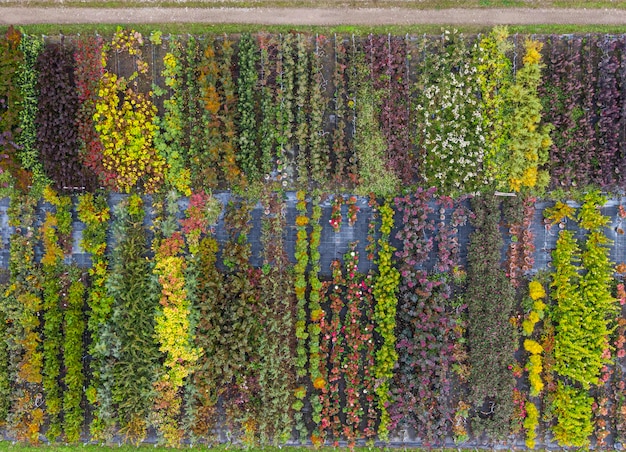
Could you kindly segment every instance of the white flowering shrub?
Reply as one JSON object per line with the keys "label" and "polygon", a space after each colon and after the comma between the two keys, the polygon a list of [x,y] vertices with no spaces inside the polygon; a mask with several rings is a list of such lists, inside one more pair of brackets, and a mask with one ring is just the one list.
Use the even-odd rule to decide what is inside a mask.
{"label": "white flowering shrub", "polygon": [[419,173],[427,185],[438,187],[444,193],[453,194],[461,192],[471,192],[479,190],[489,182],[484,176],[483,165],[486,143],[477,71],[476,67],[470,64],[469,53],[463,40],[455,34],[451,35],[446,33],[443,37],[443,48],[441,52],[429,51],[424,71],[421,75],[422,81],[418,86],[416,113],[416,143],[419,154]]}

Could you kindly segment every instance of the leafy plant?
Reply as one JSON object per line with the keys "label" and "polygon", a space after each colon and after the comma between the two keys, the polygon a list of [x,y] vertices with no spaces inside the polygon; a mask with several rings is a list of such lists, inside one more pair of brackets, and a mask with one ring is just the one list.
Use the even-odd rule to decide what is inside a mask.
{"label": "leafy plant", "polygon": [[[346,141],[346,129],[348,125],[347,116],[347,109],[348,99],[346,76],[347,64],[347,55],[345,46],[341,37],[335,37],[334,42],[334,53],[335,59],[334,63],[333,82],[334,89],[333,98],[333,110],[335,117],[335,121],[332,138],[331,161],[334,163],[333,168],[333,181],[337,183],[345,183],[348,179],[349,159]],[[353,105],[355,101],[351,101]]]}
{"label": "leafy plant", "polygon": [[15,141],[19,146],[18,154],[22,167],[32,175],[32,183],[39,191],[45,186],[47,182],[37,146],[37,129],[38,99],[40,91],[38,80],[37,60],[43,48],[43,42],[41,38],[23,34],[17,47],[23,56],[19,69],[19,74],[17,80],[21,98],[19,114],[19,126],[20,132]]}
{"label": "leafy plant", "polygon": [[44,254],[42,258],[43,276],[43,368],[43,386],[46,403],[46,413],[48,417],[48,425],[47,436],[49,441],[55,442],[62,433],[61,413],[62,409],[62,390],[60,380],[62,364],[61,363],[63,339],[63,313],[60,306],[68,302],[63,299],[68,289],[63,287],[62,275],[65,271],[63,262],[64,258],[64,251],[60,243],[67,242],[71,231],[71,199],[66,196],[59,197],[51,188],[45,188],[44,193],[44,199],[57,209],[55,213],[47,212],[46,217],[41,229],[44,247]]}
{"label": "leafy plant", "polygon": [[[3,138],[0,145],[4,156],[0,162],[3,178],[11,177],[18,188],[25,190],[30,183],[30,176],[22,167],[18,147],[13,138],[17,136],[19,132],[18,128],[20,119],[21,104],[21,91],[19,87],[20,67],[23,62],[23,55],[20,49],[20,44],[22,36],[20,32],[12,27],[8,27],[5,36],[0,37],[0,134]],[[4,180],[2,185],[7,189],[13,182]]]}
{"label": "leafy plant", "polygon": [[325,94],[326,84],[323,73],[324,67],[324,62],[323,57],[327,43],[327,39],[321,35],[317,35],[315,42],[315,49],[311,56],[310,95],[310,118],[308,130],[309,134],[309,159],[311,167],[311,179],[322,186],[329,178],[330,162],[330,153],[328,141],[326,137],[327,133],[324,129],[324,116],[328,107],[329,99]]}
{"label": "leafy plant", "polygon": [[[129,441],[137,444],[145,438],[148,425],[148,416],[152,409],[153,380],[159,356],[158,347],[154,339],[154,320],[157,303],[154,287],[150,283],[151,266],[146,257],[147,250],[146,233],[143,223],[145,213],[142,199],[137,195],[131,195],[115,207],[112,228],[114,244],[106,287],[109,295],[113,300],[111,316],[101,332],[107,352],[103,357],[108,363],[109,368],[100,376],[105,383],[98,395],[101,404],[100,417],[106,423],[115,420],[120,432]],[[116,411],[104,413],[105,407]],[[130,374],[135,378],[129,379]]]}
{"label": "leafy plant", "polygon": [[258,83],[259,95],[259,105],[261,117],[258,131],[259,141],[260,165],[259,170],[266,180],[270,180],[272,171],[276,168],[277,144],[277,131],[276,126],[277,112],[280,108],[274,101],[277,94],[277,88],[276,83],[278,76],[278,69],[279,63],[277,59],[278,47],[278,43],[274,37],[265,35],[259,35],[260,59],[260,67]]}
{"label": "leafy plant", "polygon": [[260,276],[259,287],[263,294],[259,309],[262,319],[262,332],[259,341],[259,361],[258,379],[260,390],[260,407],[257,419],[261,443],[282,444],[289,440],[292,434],[293,418],[294,389],[296,385],[295,350],[292,341],[295,330],[295,310],[296,300],[293,289],[294,283],[289,260],[285,251],[283,233],[286,223],[284,202],[279,193],[264,194],[262,202],[265,208],[261,241],[264,247],[263,255],[263,270]]}
{"label": "leafy plant", "polygon": [[175,39],[171,39],[168,53],[163,58],[163,70],[161,74],[164,78],[165,89],[158,86],[153,87],[155,94],[163,94],[168,93],[169,97],[163,101],[164,112],[162,116],[156,115],[155,120],[157,127],[154,136],[154,146],[165,159],[167,163],[166,183],[172,188],[187,196],[191,195],[190,185],[191,181],[191,175],[188,163],[187,149],[188,137],[186,133],[186,122],[184,116],[185,100],[184,84],[183,51],[181,43]]}
{"label": "leafy plant", "polygon": [[553,427],[554,437],[561,446],[585,447],[589,445],[589,437],[593,431],[592,418],[592,405],[593,399],[588,395],[586,390],[572,387],[559,382],[553,404],[553,408],[558,420],[557,424]]}
{"label": "leafy plant", "polygon": [[[128,193],[135,188],[140,187],[148,192],[157,191],[165,176],[166,162],[164,158],[152,144],[157,127],[154,121],[157,111],[156,107],[150,99],[151,93],[141,92],[138,87],[137,78],[148,71],[147,64],[140,57],[137,62],[138,69],[127,80],[106,69],[106,48],[104,48],[102,58],[105,71],[101,79],[96,107],[93,119],[102,144],[102,159],[104,168],[109,174],[99,175],[110,178],[104,181],[107,186],[121,192]],[[116,52],[124,51],[133,56],[140,56],[141,35],[133,31],[124,31],[119,29],[109,46]]]}
{"label": "leafy plant", "polygon": [[434,212],[433,208],[429,203],[432,199],[437,189],[433,188],[425,190],[419,187],[412,196],[396,197],[395,202],[396,210],[402,214],[402,220],[403,228],[396,233],[395,238],[402,241],[402,246],[400,250],[396,252],[396,257],[404,264],[413,267],[423,264],[426,260],[433,247],[433,239],[434,223],[428,216]]}
{"label": "leafy plant", "polygon": [[548,161],[548,150],[551,144],[549,125],[540,125],[542,106],[538,92],[538,88],[541,82],[541,42],[528,40],[525,43],[525,53],[523,59],[524,66],[516,72],[514,82],[504,96],[504,104],[511,109],[510,118],[507,117],[508,137],[503,158],[496,161],[497,166],[501,175],[506,175],[506,185],[498,188],[507,188],[518,193],[522,189],[536,189],[541,190],[547,186],[549,181],[549,175],[540,167]]}
{"label": "leafy plant", "polygon": [[225,401],[227,419],[232,429],[242,430],[242,441],[253,445],[258,431],[257,417],[259,405],[257,397],[259,393],[258,378],[255,372],[260,360],[258,349],[260,334],[259,310],[260,296],[258,289],[260,270],[254,269],[250,266],[251,246],[248,240],[248,235],[251,229],[251,203],[243,201],[231,201],[226,207],[224,222],[229,239],[222,252],[222,258],[227,271],[225,276],[224,323],[222,334],[227,358],[220,363],[223,380],[226,386]]}
{"label": "leafy plant", "polygon": [[543,79],[538,91],[541,97],[546,115],[554,126],[551,132],[552,144],[549,151],[550,158],[549,167],[552,187],[570,189],[587,186],[593,178],[593,161],[597,152],[598,140],[594,129],[597,89],[597,67],[598,37],[591,35],[586,37],[573,37],[563,40],[556,36],[550,37],[546,43],[548,50],[544,49],[546,68],[543,72]]}
{"label": "leafy plant", "polygon": [[355,95],[357,99],[355,109],[356,121],[354,142],[359,178],[356,193],[362,195],[367,195],[372,192],[381,197],[390,196],[394,194],[399,184],[399,179],[393,172],[389,172],[387,168],[385,139],[381,131],[379,119],[376,113],[376,107],[380,94],[373,87],[372,82],[367,73],[367,67],[363,60],[363,55],[359,53],[356,61],[354,62],[358,89]]}
{"label": "leafy plant", "polygon": [[525,442],[526,446],[530,449],[534,449],[536,445],[536,440],[537,434],[536,430],[539,423],[539,412],[535,404],[529,401],[527,401],[525,405],[526,413],[526,417],[524,420],[524,427],[526,430],[526,437]]}
{"label": "leafy plant", "polygon": [[451,392],[451,369],[453,361],[453,344],[459,338],[454,319],[447,309],[447,302],[449,289],[441,275],[430,276],[423,270],[414,270],[406,264],[400,269],[402,277],[398,291],[397,342],[398,362],[403,364],[395,373],[393,388],[393,404],[390,410],[392,426],[403,425],[414,428],[418,437],[426,444],[443,444],[454,413],[452,405],[442,402],[449,399]]}
{"label": "leafy plant", "polygon": [[76,443],[80,440],[85,420],[85,411],[83,407],[83,400],[85,381],[85,376],[83,363],[84,349],[83,337],[86,325],[84,311],[86,288],[82,275],[74,267],[70,271],[69,285],[67,289],[67,305],[63,317],[63,364],[65,371],[63,381],[66,388],[63,395],[63,428],[65,441],[69,443]]}
{"label": "leafy plant", "polygon": [[390,201],[377,208],[380,216],[380,237],[378,241],[378,273],[375,277],[372,290],[375,301],[374,320],[376,327],[376,331],[382,339],[382,343],[376,352],[376,361],[374,369],[374,377],[379,384],[375,389],[377,397],[377,407],[380,413],[380,424],[378,428],[378,436],[384,441],[388,440],[391,420],[387,407],[392,401],[390,390],[391,382],[394,374],[393,370],[398,359],[398,354],[396,350],[396,311],[398,302],[397,293],[400,280],[400,273],[395,267],[392,260],[395,249],[389,242],[392,228],[394,223],[394,211]]}
{"label": "leafy plant", "polygon": [[198,322],[196,327],[194,344],[200,353],[192,379],[186,390],[186,423],[192,439],[201,438],[211,439],[211,434],[217,422],[217,405],[219,398],[227,389],[222,369],[228,362],[228,344],[221,332],[226,328],[226,309],[225,278],[218,270],[216,265],[218,246],[217,242],[212,236],[208,235],[201,238],[194,254],[196,257],[190,261],[188,280],[196,279],[196,285],[191,293]]}
{"label": "leafy plant", "polygon": [[506,149],[508,136],[507,130],[510,125],[510,110],[506,103],[505,97],[511,88],[512,80],[512,62],[506,55],[513,48],[509,38],[509,33],[507,27],[494,27],[489,34],[476,43],[473,50],[473,63],[477,69],[477,78],[480,88],[482,101],[484,128],[486,132],[486,143],[487,149],[484,162],[485,176],[488,181],[495,181],[506,182],[507,173],[499,167],[499,162],[507,158],[508,154]]}
{"label": "leafy plant", "polygon": [[79,155],[82,163],[85,176],[85,188],[90,191],[98,187],[98,175],[102,176],[103,180],[108,180],[112,176],[107,176],[102,161],[102,144],[99,139],[99,135],[95,128],[93,117],[96,111],[96,104],[99,88],[100,79],[104,72],[102,60],[103,38],[96,36],[84,36],[77,40],[74,55],[75,68],[74,73],[79,106],[76,115],[76,120],[79,143]]}
{"label": "leafy plant", "polygon": [[[155,396],[153,414],[155,425],[167,446],[180,446],[184,432],[177,423],[182,409],[181,392],[185,380],[192,372],[194,364],[198,360],[199,350],[193,343],[190,322],[191,308],[185,281],[185,272],[186,266],[183,251],[185,243],[182,234],[177,231],[169,234],[163,230],[164,235],[157,243],[153,273],[157,276],[160,289],[160,306],[156,311],[154,328],[155,338],[159,345],[159,351],[165,355],[163,365],[157,374],[159,378],[154,382]],[[172,216],[177,210],[177,196],[167,196],[167,215]]]}
{"label": "leafy plant", "polygon": [[293,125],[295,129],[294,133],[295,143],[297,147],[296,160],[296,166],[298,181],[301,185],[306,185],[309,179],[310,156],[309,153],[309,129],[310,95],[310,59],[304,36],[297,33],[295,45],[295,54],[296,58],[294,70],[295,74],[294,76],[295,92],[294,103],[295,111],[294,115],[295,121]]}
{"label": "leafy plant", "polygon": [[530,271],[534,264],[534,258],[533,254],[535,250],[534,239],[534,235],[531,227],[535,210],[535,200],[532,196],[522,199],[516,197],[505,200],[505,215],[508,223],[509,233],[511,237],[511,243],[508,248],[507,255],[507,274],[515,288],[520,286],[522,276]]}
{"label": "leafy plant", "polygon": [[410,112],[410,97],[408,66],[408,61],[410,57],[406,39],[400,36],[382,35],[375,36],[370,34],[364,43],[366,59],[369,63],[372,81],[374,90],[379,93],[377,109],[379,113],[378,118],[382,133],[387,143],[387,149],[385,153],[385,160],[387,165],[403,183],[410,183],[413,178],[413,169],[411,163],[411,148],[409,116]]}
{"label": "leafy plant", "polygon": [[239,42],[238,60],[239,74],[237,81],[237,91],[238,99],[237,103],[238,117],[238,147],[237,160],[243,172],[250,181],[258,180],[261,175],[259,168],[259,159],[257,143],[257,122],[255,105],[257,100],[255,94],[258,77],[257,65],[258,59],[256,43],[249,33],[243,33]]}
{"label": "leafy plant", "polygon": [[110,212],[106,198],[103,194],[95,195],[91,193],[85,193],[79,197],[77,209],[78,217],[85,225],[81,242],[81,246],[91,257],[92,265],[89,271],[91,282],[88,292],[87,303],[90,309],[90,314],[87,320],[87,328],[90,338],[90,346],[88,350],[91,356],[89,380],[89,386],[86,391],[88,401],[96,408],[92,411],[94,418],[91,424],[91,433],[94,438],[101,438],[105,431],[111,415],[108,404],[109,397],[102,398],[98,396],[104,392],[108,392],[105,388],[107,375],[109,377],[109,355],[106,349],[107,337],[102,335],[106,330],[105,326],[110,318],[113,300],[109,295],[106,288],[106,282],[108,278],[109,259],[106,255],[108,223],[110,219]]}
{"label": "leafy plant", "polygon": [[[582,253],[582,265],[586,270],[585,276],[580,276],[580,270],[577,264],[581,257],[581,253],[572,232],[564,230],[560,233],[556,249],[553,254],[553,263],[555,270],[552,281],[553,297],[557,304],[552,316],[556,323],[555,368],[558,373],[580,383],[585,389],[598,384],[600,371],[605,363],[604,350],[608,348],[608,330],[607,317],[614,309],[614,300],[610,291],[612,268],[608,255],[607,240],[602,230],[608,219],[600,213],[599,208],[603,203],[603,198],[596,192],[592,192],[587,195],[578,217],[582,227],[590,231],[586,243],[586,250]],[[578,320],[579,315],[586,320],[582,325]]]}
{"label": "leafy plant", "polygon": [[471,399],[477,412],[473,425],[475,433],[485,431],[494,438],[501,438],[509,433],[514,406],[511,396],[515,383],[515,379],[508,369],[514,361],[517,340],[514,328],[510,321],[515,301],[515,293],[505,273],[500,267],[500,251],[502,240],[498,226],[500,219],[500,202],[493,194],[472,198],[472,208],[476,218],[471,222],[475,229],[471,236],[468,254],[468,277],[466,297],[468,305],[468,347],[469,351]]}

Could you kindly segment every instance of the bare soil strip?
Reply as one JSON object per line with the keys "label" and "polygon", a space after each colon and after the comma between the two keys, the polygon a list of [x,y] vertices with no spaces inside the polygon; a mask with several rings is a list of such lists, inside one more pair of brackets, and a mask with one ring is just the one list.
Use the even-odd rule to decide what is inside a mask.
{"label": "bare soil strip", "polygon": [[417,24],[466,25],[528,25],[551,24],[594,25],[626,25],[626,10],[608,9],[464,9],[422,10],[395,8],[359,8],[355,9],[333,8],[318,9],[302,8],[166,8],[153,7],[133,8],[56,8],[0,7],[0,25],[59,24],[196,23],[231,24],[304,25],[334,26],[339,25],[408,25]]}

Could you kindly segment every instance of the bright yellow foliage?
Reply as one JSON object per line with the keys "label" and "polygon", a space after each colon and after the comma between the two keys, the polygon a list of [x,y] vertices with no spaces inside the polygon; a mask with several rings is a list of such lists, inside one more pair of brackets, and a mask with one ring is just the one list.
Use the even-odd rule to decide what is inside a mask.
{"label": "bright yellow foliage", "polygon": [[166,162],[153,146],[153,138],[156,128],[153,120],[158,110],[146,95],[129,86],[125,79],[107,71],[101,79],[99,94],[93,119],[103,147],[103,166],[106,171],[115,175],[114,188],[121,192],[127,193],[140,185],[147,192],[155,192],[162,183],[167,167]]}
{"label": "bright yellow foliage", "polygon": [[533,340],[527,339],[524,342],[524,349],[533,355],[541,354],[543,351],[543,347],[537,342]]}
{"label": "bright yellow foliage", "polygon": [[537,300],[541,298],[545,298],[546,294],[545,290],[543,286],[540,282],[536,281],[531,281],[529,284],[529,293],[530,297],[534,300]]}

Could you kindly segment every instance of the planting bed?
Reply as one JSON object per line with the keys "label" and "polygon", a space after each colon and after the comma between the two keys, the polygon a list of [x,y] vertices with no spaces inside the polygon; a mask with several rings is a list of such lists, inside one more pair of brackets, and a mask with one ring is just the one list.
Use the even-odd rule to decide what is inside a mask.
{"label": "planting bed", "polygon": [[25,35],[11,28],[0,41],[0,159],[3,296],[0,310],[0,413],[7,437],[23,442],[158,441],[173,447],[188,443],[314,444],[493,445],[620,447],[626,434],[626,321],[624,317],[626,260],[624,188],[626,184],[626,36],[509,36],[505,27],[469,38],[450,30],[435,36],[262,34],[165,36],[120,29],[110,39],[97,36],[42,37]]}

